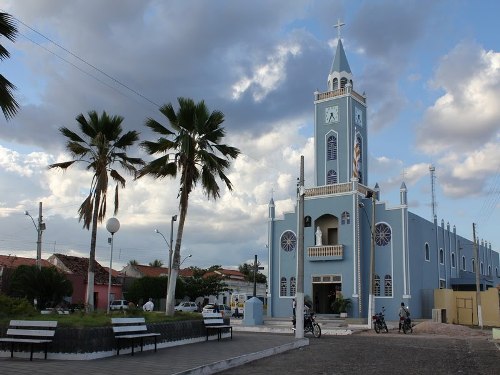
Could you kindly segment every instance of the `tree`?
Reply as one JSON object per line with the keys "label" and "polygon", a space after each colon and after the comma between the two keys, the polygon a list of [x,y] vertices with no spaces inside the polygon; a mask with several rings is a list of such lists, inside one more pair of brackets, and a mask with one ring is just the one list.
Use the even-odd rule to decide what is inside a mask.
{"label": "tree", "polygon": [[154,267],[161,267],[163,266],[163,262],[161,260],[157,259],[153,260],[155,261],[149,263],[149,266]]}
{"label": "tree", "polygon": [[[245,275],[245,280],[251,282],[255,281],[254,280],[254,266],[251,264],[244,263],[244,264],[238,266],[240,272]],[[257,269],[257,272],[255,276],[257,284],[258,283],[265,283],[267,282],[267,278],[264,274],[260,273]],[[260,265],[260,263],[257,264]]]}
{"label": "tree", "polygon": [[208,198],[216,199],[220,197],[220,188],[216,181],[217,177],[224,182],[227,188],[232,191],[232,184],[225,173],[230,166],[230,159],[236,159],[240,152],[239,149],[221,143],[225,135],[225,129],[221,125],[224,120],[224,114],[218,110],[210,113],[203,100],[197,104],[190,98],[178,98],[179,107],[176,113],[171,103],[165,105],[160,108],[160,112],[166,117],[173,131],[151,118],[146,120],[146,126],[161,136],[157,141],[145,141],[140,144],[148,154],[159,157],[149,163],[139,172],[138,177],[149,175],[158,178],[170,177],[175,179],[180,173],[179,204],[179,222],[172,264],[171,279],[167,296],[166,315],[174,315],[175,291],[180,259],[180,250],[190,194],[199,181]]}
{"label": "tree", "polygon": [[30,301],[37,300],[37,307],[40,309],[57,306],[67,296],[71,296],[73,292],[73,288],[71,283],[64,274],[60,272],[54,267],[43,267],[39,270],[37,266],[19,266],[12,275],[10,295],[16,297],[23,297]]}
{"label": "tree", "polygon": [[[203,269],[196,267],[189,267],[192,271],[192,277],[181,277],[180,279],[184,288],[184,296],[188,296],[192,301],[199,297],[203,297],[212,295],[216,295],[229,290],[228,286],[224,281],[224,277],[213,273],[213,269],[220,269],[220,266],[213,266],[208,269]],[[209,276],[204,276],[208,273],[213,274]]]}
{"label": "tree", "polygon": [[133,174],[137,171],[137,166],[145,165],[142,159],[130,157],[124,152],[138,140],[138,131],[129,131],[122,135],[122,126],[123,116],[110,116],[104,111],[100,117],[95,111],[89,111],[87,120],[83,114],[78,115],[76,119],[79,129],[83,133],[83,137],[64,126],[58,130],[67,138],[66,148],[74,158],[73,160],[52,164],[48,168],[59,168],[65,170],[76,162],[82,162],[87,164],[86,169],[92,171],[93,175],[88,196],[81,205],[78,211],[79,221],[83,221],[83,227],[91,230],[91,239],[86,297],[87,311],[94,311],[94,269],[97,229],[97,225],[103,221],[106,215],[108,182],[110,176],[116,183],[114,198],[114,216],[118,211],[119,207],[118,190],[120,185],[124,189],[126,180],[112,167],[117,164],[128,173]]}
{"label": "tree", "polygon": [[138,261],[134,259],[132,260],[130,260],[128,264],[132,266],[136,266],[139,265]]}
{"label": "tree", "polygon": [[[17,88],[1,74],[0,75],[0,106],[7,121],[17,113],[19,106],[13,95],[13,91]],[[18,31],[16,25],[14,24],[12,16],[6,13],[0,13],[0,35],[14,42]],[[6,48],[0,43],[0,61],[10,57],[10,55]]]}

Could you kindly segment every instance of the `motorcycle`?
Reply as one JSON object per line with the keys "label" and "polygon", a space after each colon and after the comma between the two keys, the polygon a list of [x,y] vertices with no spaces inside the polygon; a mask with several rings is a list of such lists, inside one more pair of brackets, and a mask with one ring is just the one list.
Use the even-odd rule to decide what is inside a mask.
{"label": "motorcycle", "polygon": [[385,314],[385,309],[386,308],[382,307],[382,311],[376,314],[372,317],[374,329],[377,334],[383,329],[384,329],[386,333],[388,332],[388,328],[385,321],[385,317],[384,312]]}
{"label": "motorcycle", "polygon": [[[312,312],[304,314],[304,333],[308,333],[309,332],[313,334],[315,338],[320,338],[321,336],[321,328],[319,324],[315,322],[315,317],[314,312]],[[293,321],[293,326],[292,330],[296,331],[295,330],[295,325],[296,321],[294,316],[292,323]]]}
{"label": "motorcycle", "polygon": [[409,317],[403,318],[405,317],[400,317],[400,320],[401,324],[404,334],[405,334],[408,332],[413,333],[411,320]]}

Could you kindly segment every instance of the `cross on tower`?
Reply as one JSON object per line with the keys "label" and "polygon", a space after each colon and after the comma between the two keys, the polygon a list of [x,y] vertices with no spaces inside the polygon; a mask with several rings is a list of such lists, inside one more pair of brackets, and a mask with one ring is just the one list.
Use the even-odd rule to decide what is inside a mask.
{"label": "cross on tower", "polygon": [[340,36],[341,31],[341,27],[345,25],[345,23],[341,22],[339,18],[337,21],[337,24],[334,25],[335,28],[337,28],[338,37],[339,41],[341,38],[341,34]]}

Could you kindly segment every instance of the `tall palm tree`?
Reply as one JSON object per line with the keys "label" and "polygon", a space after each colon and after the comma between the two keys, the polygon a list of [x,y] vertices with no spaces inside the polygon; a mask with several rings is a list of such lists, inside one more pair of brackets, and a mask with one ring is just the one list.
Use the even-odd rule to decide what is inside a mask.
{"label": "tall palm tree", "polygon": [[125,153],[126,149],[134,144],[139,138],[139,133],[135,131],[129,131],[122,135],[122,125],[123,117],[117,116],[110,117],[105,111],[100,117],[95,111],[89,111],[87,120],[83,114],[77,115],[76,120],[83,137],[65,127],[58,129],[67,139],[66,148],[74,158],[73,160],[52,164],[48,168],[59,168],[65,170],[76,162],[82,162],[86,165],[86,169],[92,171],[93,175],[88,196],[81,205],[78,211],[79,221],[83,221],[83,227],[89,230],[92,225],[86,301],[88,311],[94,311],[94,278],[96,238],[98,222],[102,222],[106,215],[108,181],[109,175],[116,183],[114,201],[114,216],[119,208],[118,186],[125,187],[125,180],[112,165],[117,164],[128,173],[135,174],[138,166],[144,166],[144,161],[139,158],[131,158]]}
{"label": "tall palm tree", "polygon": [[[0,106],[6,119],[8,120],[16,114],[19,108],[19,105],[13,95],[13,91],[17,88],[0,73]],[[14,42],[17,32],[17,28],[14,23],[12,16],[6,13],[0,13],[0,36],[5,37],[11,41]],[[9,52],[0,43],[0,61],[10,57]]]}
{"label": "tall palm tree", "polygon": [[200,181],[204,191],[208,198],[217,199],[220,195],[220,188],[216,181],[217,177],[224,182],[228,189],[232,191],[232,184],[224,172],[230,167],[230,159],[236,159],[240,152],[239,149],[221,143],[225,135],[225,130],[221,125],[224,120],[224,114],[218,110],[210,113],[203,100],[197,104],[190,98],[178,98],[179,107],[176,113],[171,103],[161,106],[160,111],[168,120],[171,130],[150,118],[146,120],[146,126],[161,136],[157,141],[145,141],[140,144],[149,155],[160,155],[157,159],[153,160],[139,171],[138,177],[149,175],[159,178],[169,177],[176,178],[180,173],[179,206],[179,222],[167,296],[166,315],[174,315],[175,293],[177,278],[179,272],[180,254],[184,225],[187,213],[189,196],[196,184]]}
{"label": "tall palm tree", "polygon": [[161,267],[163,266],[163,262],[161,260],[157,259],[153,260],[155,261],[149,263],[149,266],[154,267]]}

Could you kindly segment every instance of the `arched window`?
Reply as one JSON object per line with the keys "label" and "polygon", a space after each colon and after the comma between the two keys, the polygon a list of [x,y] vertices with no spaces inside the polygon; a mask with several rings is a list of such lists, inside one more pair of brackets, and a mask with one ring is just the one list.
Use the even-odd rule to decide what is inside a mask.
{"label": "arched window", "polygon": [[327,160],[337,160],[337,139],[335,135],[332,135],[328,137],[327,142]]}
{"label": "arched window", "polygon": [[295,251],[297,242],[297,238],[293,232],[288,230],[289,231],[286,231],[282,234],[280,242],[282,250],[286,252],[288,252]]}
{"label": "arched window", "polygon": [[456,266],[455,253],[453,253],[455,252],[451,253],[451,263],[453,268],[457,267]]}
{"label": "arched window", "polygon": [[466,271],[466,260],[465,256],[462,256],[462,270],[465,271]]}
{"label": "arched window", "polygon": [[375,287],[374,290],[375,296],[380,296],[381,287],[381,283],[380,276],[376,274],[375,273],[374,278]]}
{"label": "arched window", "polygon": [[332,90],[337,90],[338,88],[338,79],[336,78],[333,79]]}
{"label": "arched window", "polygon": [[444,252],[442,248],[441,248],[439,252],[439,258],[440,264],[444,264]]}
{"label": "arched window", "polygon": [[341,77],[340,84],[340,88],[344,88],[347,83],[347,78],[343,77],[342,79]]}
{"label": "arched window", "polygon": [[290,280],[290,296],[295,296],[296,292],[296,279],[295,277],[291,277]]}
{"label": "arched window", "polygon": [[425,261],[430,261],[430,250],[429,245],[427,242],[425,245]]}
{"label": "arched window", "polygon": [[327,184],[336,184],[338,182],[337,177],[337,172],[334,170],[329,170],[327,176]]}
{"label": "arched window", "polygon": [[472,268],[472,272],[475,272],[475,261],[473,258],[471,261]]}
{"label": "arched window", "polygon": [[341,223],[342,225],[346,224],[350,224],[350,216],[349,212],[345,211],[341,214]]}
{"label": "arched window", "polygon": [[491,276],[492,276],[491,271],[491,265],[489,265],[488,268],[488,275]]}
{"label": "arched window", "polygon": [[287,295],[287,279],[284,277],[281,278],[280,293],[280,297],[288,296]]}
{"label": "arched window", "polygon": [[483,262],[480,262],[480,273],[481,275],[485,273],[484,272]]}
{"label": "arched window", "polygon": [[392,296],[392,277],[389,275],[385,275],[384,284],[384,296]]}

